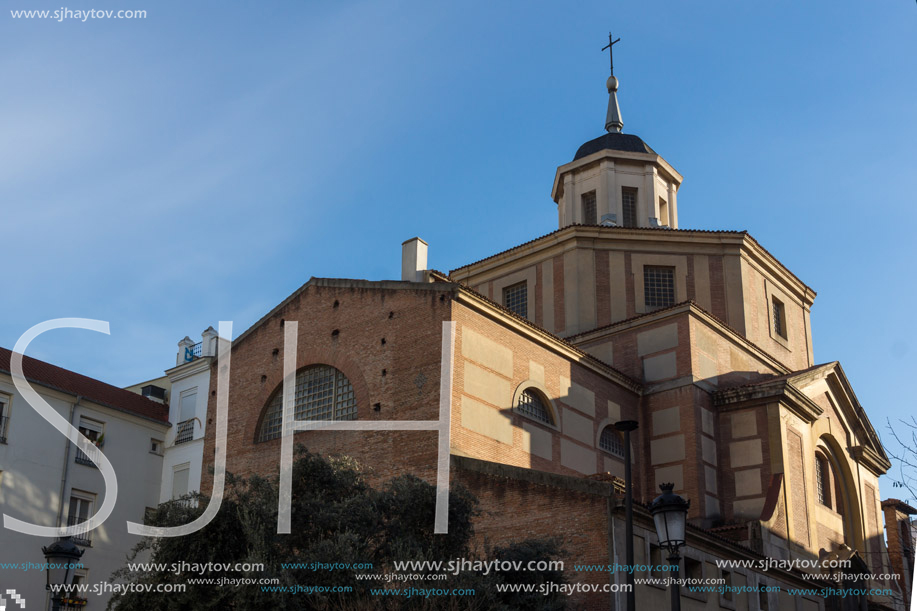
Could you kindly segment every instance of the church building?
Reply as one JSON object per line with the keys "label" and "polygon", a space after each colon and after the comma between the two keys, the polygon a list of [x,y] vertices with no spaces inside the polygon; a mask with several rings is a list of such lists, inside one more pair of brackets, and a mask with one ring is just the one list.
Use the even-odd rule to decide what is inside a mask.
{"label": "church building", "polygon": [[[844,587],[888,589],[885,595],[833,597],[789,595],[788,588],[839,587],[837,583],[807,576],[800,568],[749,569],[759,560],[851,559],[853,572],[894,573],[883,531],[883,515],[907,520],[907,509],[881,503],[878,481],[891,464],[840,363],[814,360],[810,313],[817,293],[747,232],[680,228],[678,196],[683,175],[638,136],[624,133],[615,76],[609,77],[606,133],[581,145],[571,160],[558,166],[551,189],[558,220],[556,230],[499,253],[469,253],[470,263],[446,273],[428,268],[426,243],[417,238],[404,242],[401,281],[374,281],[313,278],[233,341],[231,359],[227,471],[276,477],[280,462],[285,323],[297,321],[295,418],[299,420],[448,421],[448,436],[432,430],[322,430],[296,433],[296,441],[319,453],[351,455],[381,480],[408,471],[436,483],[439,444],[448,443],[451,481],[463,483],[481,500],[483,512],[474,525],[478,536],[495,544],[539,535],[562,537],[571,582],[597,585],[599,591],[578,594],[570,600],[588,609],[624,609],[624,594],[600,589],[625,582],[621,573],[573,571],[573,565],[624,564],[624,440],[612,424],[631,419],[639,425],[632,435],[636,563],[664,564],[647,506],[665,482],[691,502],[682,576],[747,587],[742,593],[681,593],[683,609],[790,610],[904,609],[909,580],[873,580]],[[636,587],[637,609],[668,604],[669,593],[661,585]],[[203,460],[214,460],[216,397],[210,393]],[[722,559],[748,561],[742,568],[717,566]],[[210,388],[216,388],[217,365],[212,366]]]}

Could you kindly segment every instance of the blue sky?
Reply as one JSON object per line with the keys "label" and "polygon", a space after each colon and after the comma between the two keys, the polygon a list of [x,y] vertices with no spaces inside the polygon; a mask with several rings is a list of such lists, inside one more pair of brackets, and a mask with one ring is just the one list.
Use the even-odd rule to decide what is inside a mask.
{"label": "blue sky", "polygon": [[900,391],[914,364],[914,256],[917,69],[916,4],[909,0],[878,2],[581,2],[570,4],[531,2],[248,3],[82,0],[68,9],[146,9],[146,20],[14,20],[6,9],[60,9],[45,0],[4,0],[0,23],[0,224],[5,254],[0,344],[9,348],[29,326],[51,318],[77,316],[111,321],[112,336],[62,330],[36,340],[30,354],[115,384],[126,385],[158,376],[173,362],[177,339],[231,319],[238,334],[310,277],[398,278],[401,241],[418,234],[430,243],[430,265],[446,271],[553,230],[557,220],[550,190],[556,166],[569,161],[580,144],[603,133],[608,29],[623,39],[614,49],[625,132],[639,135],[686,177],[679,195],[679,222],[684,228],[745,229],[819,293],[812,314],[816,361],[840,360],[877,429],[886,437],[885,420],[915,412],[914,398]]}

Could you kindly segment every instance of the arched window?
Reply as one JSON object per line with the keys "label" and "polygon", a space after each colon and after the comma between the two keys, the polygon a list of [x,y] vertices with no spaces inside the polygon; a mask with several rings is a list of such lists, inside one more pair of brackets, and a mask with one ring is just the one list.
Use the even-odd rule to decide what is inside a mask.
{"label": "arched window", "polygon": [[526,388],[519,396],[517,404],[515,409],[520,413],[541,422],[548,424],[554,424],[551,411],[548,405],[548,401],[534,388]]}
{"label": "arched window", "polygon": [[831,496],[831,478],[830,469],[827,458],[820,453],[816,453],[816,462],[815,466],[816,472],[816,487],[817,499],[819,503],[829,508],[832,506]]}
{"label": "arched window", "polygon": [[620,433],[610,425],[603,429],[600,437],[599,444],[601,449],[615,456],[622,458],[624,457],[624,445]]}
{"label": "arched window", "polygon": [[[302,369],[296,376],[294,394],[294,420],[300,421],[321,420],[356,420],[357,412],[352,385],[347,377],[342,372],[328,365],[314,365]],[[283,395],[281,387],[270,402],[263,417],[258,441],[266,441],[280,437],[282,433],[282,421]]]}

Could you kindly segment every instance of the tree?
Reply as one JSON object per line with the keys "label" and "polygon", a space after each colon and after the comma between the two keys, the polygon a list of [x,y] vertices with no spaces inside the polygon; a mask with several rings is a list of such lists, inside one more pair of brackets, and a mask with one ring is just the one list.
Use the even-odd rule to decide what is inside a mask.
{"label": "tree", "polygon": [[898,472],[897,477],[893,479],[893,487],[902,489],[908,498],[900,499],[907,503],[917,503],[917,417],[911,416],[908,420],[900,419],[895,425],[889,419],[888,428],[892,437],[896,441],[896,446],[893,450],[886,446],[886,450],[891,458],[898,463]]}
{"label": "tree", "polygon": [[[448,535],[433,534],[435,488],[411,474],[389,480],[379,490],[369,486],[358,464],[348,459],[325,459],[298,446],[294,464],[291,535],[276,534],[278,482],[257,476],[242,478],[229,475],[219,515],[203,529],[185,537],[145,539],[134,548],[129,563],[111,577],[139,589],[149,584],[182,584],[186,590],[167,594],[124,592],[114,595],[107,608],[116,611],[150,608],[172,611],[287,609],[291,610],[430,609],[563,609],[567,597],[497,592],[497,584],[563,582],[563,572],[492,572],[487,575],[467,571],[431,573],[420,571],[408,581],[384,581],[395,578],[394,561],[443,561],[489,557],[501,560],[553,560],[563,552],[555,540],[530,540],[478,554],[473,545],[473,518],[478,514],[477,501],[464,487],[454,486],[450,492]],[[176,526],[193,520],[206,507],[207,499],[199,494],[159,505],[146,520],[156,526]],[[422,590],[473,589],[475,596],[388,595],[395,588]],[[142,558],[157,565],[155,570],[132,570],[131,564]],[[246,571],[226,570],[213,564],[259,565]],[[311,593],[290,593],[295,587],[325,588]],[[221,578],[223,585],[245,579],[255,582],[236,586],[214,586]],[[354,568],[355,563],[372,565],[372,569]],[[269,586],[257,581],[271,579]]]}

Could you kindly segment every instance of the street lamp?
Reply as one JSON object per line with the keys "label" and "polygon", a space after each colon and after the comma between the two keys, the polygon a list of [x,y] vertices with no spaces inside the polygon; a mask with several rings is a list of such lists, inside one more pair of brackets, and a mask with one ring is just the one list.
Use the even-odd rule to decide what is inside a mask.
{"label": "street lamp", "polygon": [[677,582],[679,575],[679,549],[685,545],[686,520],[690,502],[673,492],[674,484],[670,483],[664,483],[659,486],[663,493],[650,504],[650,511],[653,516],[660,547],[665,548],[669,553],[668,560],[674,567],[675,581],[672,585],[672,611],[680,611],[680,588]]}
{"label": "street lamp", "polygon": [[[72,565],[79,561],[85,551],[77,547],[68,537],[64,537],[48,546],[42,548],[46,562],[47,583],[46,587],[51,593],[52,611],[59,611],[61,607],[61,599],[65,593],[59,586],[69,584],[72,572]],[[57,589],[52,589],[53,585]]]}
{"label": "street lamp", "polygon": [[627,570],[625,575],[626,583],[629,587],[626,595],[627,611],[636,611],[633,568],[634,562],[633,529],[633,488],[631,460],[631,433],[638,428],[638,421],[625,420],[614,423],[615,429],[623,434],[625,479],[625,547]]}

